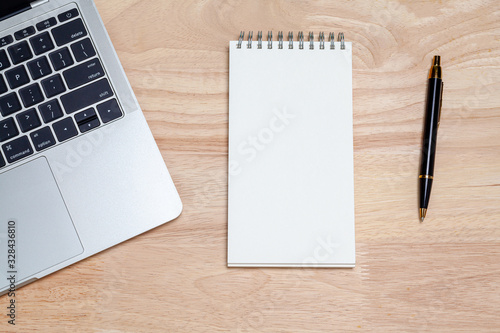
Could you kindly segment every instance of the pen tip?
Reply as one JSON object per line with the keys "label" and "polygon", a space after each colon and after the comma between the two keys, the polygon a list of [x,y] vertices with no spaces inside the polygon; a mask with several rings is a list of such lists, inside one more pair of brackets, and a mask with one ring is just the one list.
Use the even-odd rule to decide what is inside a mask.
{"label": "pen tip", "polygon": [[439,55],[435,55],[433,61],[433,65],[436,66],[440,66],[440,57]]}
{"label": "pen tip", "polygon": [[423,222],[426,215],[426,213],[427,209],[425,208],[421,208],[420,207],[419,212],[420,221]]}

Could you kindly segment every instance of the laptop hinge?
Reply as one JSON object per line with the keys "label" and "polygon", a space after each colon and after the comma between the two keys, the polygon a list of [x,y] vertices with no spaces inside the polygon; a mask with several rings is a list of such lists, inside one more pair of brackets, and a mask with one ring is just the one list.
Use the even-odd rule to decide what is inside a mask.
{"label": "laptop hinge", "polygon": [[32,9],[40,5],[48,2],[50,0],[37,0],[35,1],[34,1],[30,4]]}
{"label": "laptop hinge", "polygon": [[[49,0],[37,0],[30,3],[30,4],[16,9],[12,12],[8,13],[3,16],[0,17],[0,21],[2,21],[17,15],[30,9],[32,9],[41,5],[42,4],[49,2]],[[4,1],[6,0],[2,0],[0,1]]]}

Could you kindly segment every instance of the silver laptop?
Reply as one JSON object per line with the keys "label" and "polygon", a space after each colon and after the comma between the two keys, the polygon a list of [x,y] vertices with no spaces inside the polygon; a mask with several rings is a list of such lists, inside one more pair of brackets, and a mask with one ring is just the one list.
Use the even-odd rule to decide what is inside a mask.
{"label": "silver laptop", "polygon": [[92,0],[8,0],[1,3],[0,45],[0,293],[6,293],[13,276],[18,287],[31,282],[171,220],[181,214],[182,204],[174,185]]}

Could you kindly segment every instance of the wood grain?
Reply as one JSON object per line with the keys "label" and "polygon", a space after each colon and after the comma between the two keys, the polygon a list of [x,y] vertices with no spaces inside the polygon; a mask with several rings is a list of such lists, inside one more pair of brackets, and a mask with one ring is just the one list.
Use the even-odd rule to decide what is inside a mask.
{"label": "wood grain", "polygon": [[[348,331],[413,332],[432,331],[499,332],[500,326],[500,122],[500,2],[496,1],[347,1],[125,0],[95,0],[100,13],[183,200],[185,209],[178,219],[21,289],[18,294],[18,332],[321,332]],[[227,204],[228,41],[236,39],[240,30],[342,32],[353,42],[354,128],[357,265],[355,269],[230,269],[226,268]],[[434,54],[442,56],[445,86],[433,193],[426,222],[419,224],[417,217],[417,177],[427,72]],[[0,320],[0,331],[9,330],[5,318]]]}

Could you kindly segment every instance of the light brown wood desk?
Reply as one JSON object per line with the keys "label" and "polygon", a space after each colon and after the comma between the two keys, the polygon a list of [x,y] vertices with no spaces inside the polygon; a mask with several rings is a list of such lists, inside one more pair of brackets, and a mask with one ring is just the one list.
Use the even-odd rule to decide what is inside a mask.
{"label": "light brown wood desk", "polygon": [[[23,288],[18,293],[18,332],[339,332],[350,331],[413,332],[434,331],[499,332],[500,322],[500,2],[496,1],[284,1],[191,0],[187,1],[146,0],[95,0],[100,13],[183,200],[185,210],[178,219]],[[226,268],[227,218],[228,42],[237,38],[240,31],[282,31],[344,32],[347,40],[353,42],[354,138],[357,266],[353,269],[230,269]],[[419,224],[417,183],[427,75],[434,54],[441,54],[445,84],[434,185],[426,222]],[[0,331],[10,329],[2,316]],[[3,309],[7,298],[0,298]]]}

